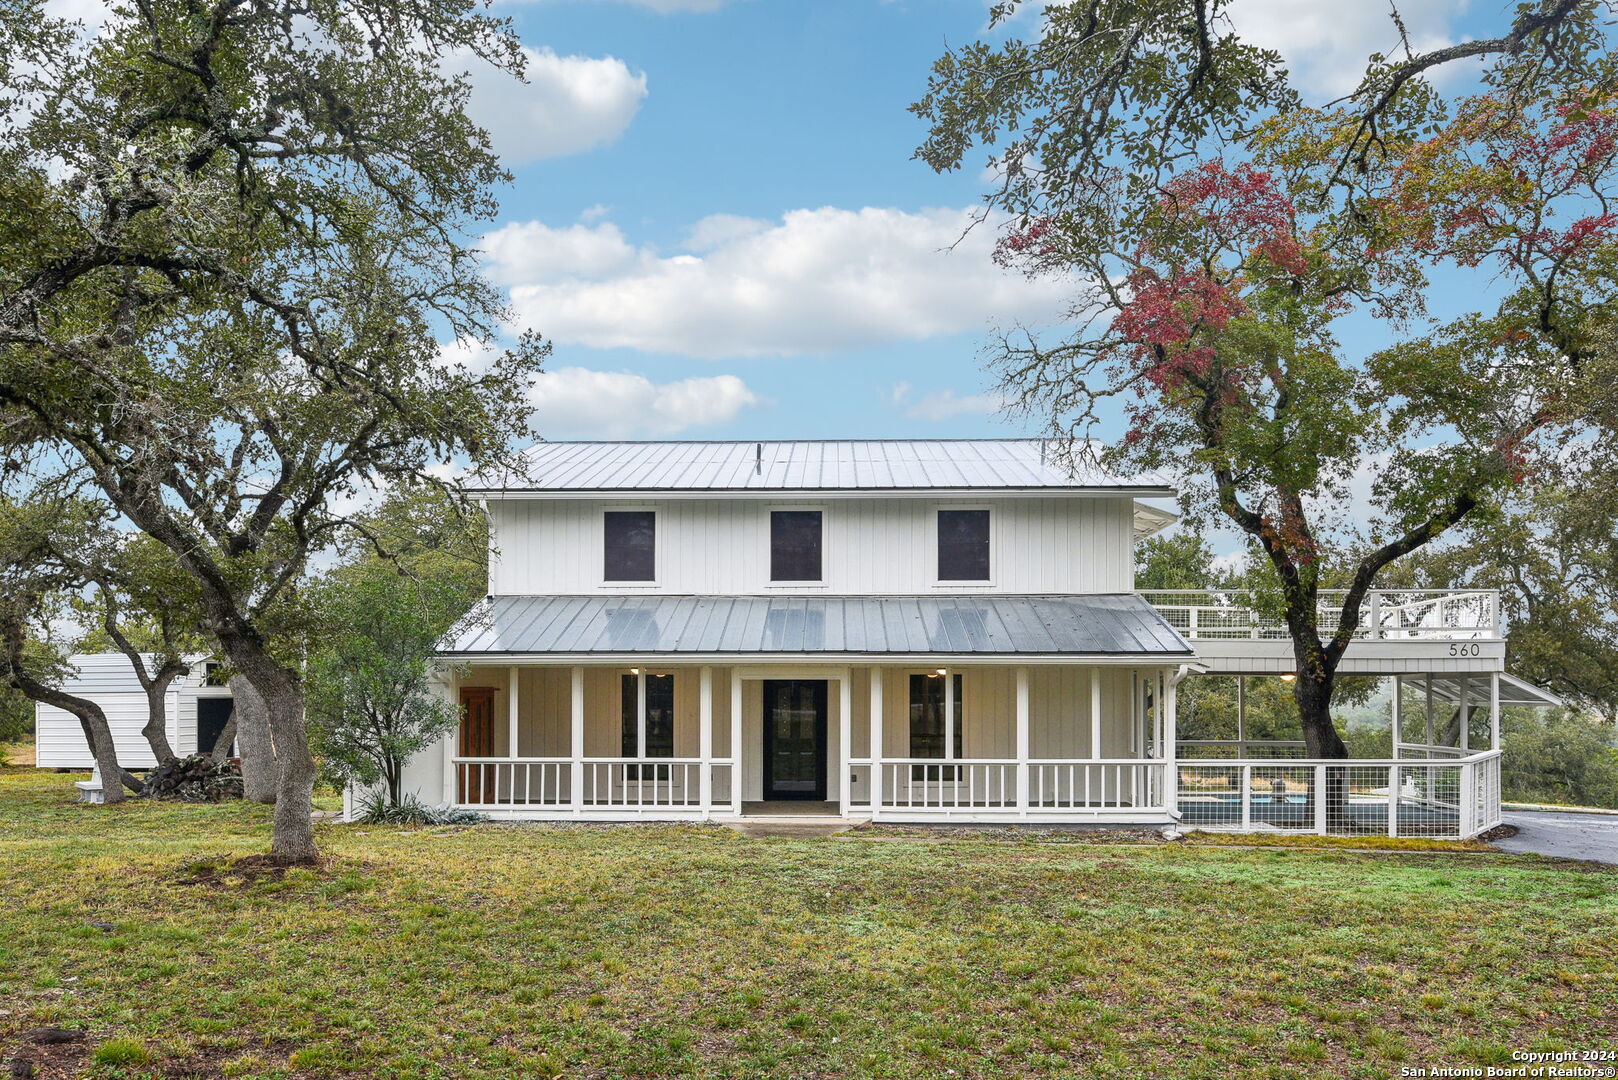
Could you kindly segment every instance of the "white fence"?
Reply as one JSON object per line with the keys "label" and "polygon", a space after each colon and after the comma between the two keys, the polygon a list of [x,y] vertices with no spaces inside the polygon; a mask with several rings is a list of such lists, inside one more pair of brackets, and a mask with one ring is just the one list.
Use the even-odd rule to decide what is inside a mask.
{"label": "white fence", "polygon": [[[1479,640],[1500,638],[1498,591],[1371,590],[1361,604],[1356,637],[1371,640]],[[1284,640],[1290,636],[1280,614],[1258,609],[1253,593],[1246,590],[1158,590],[1139,593],[1187,639],[1233,639]],[[1335,628],[1343,611],[1344,590],[1321,590],[1316,609],[1324,631]]]}
{"label": "white fence", "polygon": [[1239,832],[1291,832],[1344,836],[1424,837],[1465,840],[1500,823],[1500,751],[1493,750],[1444,761],[1387,760],[1279,760],[1273,759],[1182,761],[1178,766],[1178,803],[1182,828]]}

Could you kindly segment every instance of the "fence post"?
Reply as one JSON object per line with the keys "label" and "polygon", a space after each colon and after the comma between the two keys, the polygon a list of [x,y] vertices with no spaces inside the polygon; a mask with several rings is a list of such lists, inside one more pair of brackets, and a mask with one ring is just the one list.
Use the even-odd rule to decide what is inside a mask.
{"label": "fence post", "polygon": [[1381,618],[1381,594],[1378,590],[1370,594],[1370,632],[1368,636],[1373,639],[1380,639],[1386,636],[1383,630]]}
{"label": "fence post", "polygon": [[1467,762],[1459,766],[1458,817],[1458,839],[1463,840],[1470,838],[1478,829],[1475,820],[1476,798],[1476,774],[1475,765]]}
{"label": "fence post", "polygon": [[1398,813],[1400,803],[1399,794],[1399,787],[1401,779],[1400,766],[1393,765],[1389,767],[1388,836],[1395,838],[1399,836]]}
{"label": "fence post", "polygon": [[1252,767],[1248,765],[1240,766],[1240,776],[1241,790],[1240,797],[1241,819],[1241,829],[1243,833],[1251,832],[1252,816]]}
{"label": "fence post", "polygon": [[1320,835],[1326,835],[1328,827],[1327,798],[1326,784],[1327,780],[1327,766],[1323,765],[1314,766],[1315,796],[1314,814],[1315,818],[1315,832]]}

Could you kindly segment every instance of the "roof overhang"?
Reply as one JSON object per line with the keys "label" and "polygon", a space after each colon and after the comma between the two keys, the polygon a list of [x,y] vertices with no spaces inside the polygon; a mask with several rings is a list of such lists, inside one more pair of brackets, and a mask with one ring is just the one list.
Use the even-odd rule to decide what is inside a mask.
{"label": "roof overhang", "polygon": [[[1103,497],[1132,498],[1173,498],[1177,493],[1172,487],[1014,487],[896,488],[683,488],[679,489],[632,487],[545,489],[464,487],[463,492],[470,498],[487,501],[522,500],[561,500],[585,498],[687,500],[746,499],[813,499],[818,500],[871,498],[940,499],[971,499],[992,497],[1047,498]],[[1169,514],[1170,523],[1178,516]]]}
{"label": "roof overhang", "polygon": [[[1489,693],[1487,688],[1490,673],[1475,673],[1466,678],[1454,673],[1434,673],[1430,678],[1434,698],[1449,704],[1458,704],[1464,691],[1470,705],[1488,705]],[[1560,708],[1566,703],[1560,696],[1517,677],[1502,672],[1498,673],[1500,702],[1502,706]],[[1423,693],[1429,677],[1425,675],[1411,675],[1403,677],[1404,684],[1419,693]]]}
{"label": "roof overhang", "polygon": [[441,658],[595,662],[671,660],[722,663],[744,660],[843,661],[881,658],[996,662],[1054,662],[1192,662],[1193,649],[1156,610],[1135,594],[854,596],[723,596],[643,595],[497,596],[480,601],[440,643]]}

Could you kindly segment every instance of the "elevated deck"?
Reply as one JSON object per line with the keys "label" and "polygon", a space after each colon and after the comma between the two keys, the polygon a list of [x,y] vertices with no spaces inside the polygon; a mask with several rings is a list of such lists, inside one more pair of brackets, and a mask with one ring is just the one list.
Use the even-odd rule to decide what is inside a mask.
{"label": "elevated deck", "polygon": [[[1437,672],[1498,672],[1504,669],[1505,641],[1501,631],[1499,597],[1495,590],[1372,590],[1363,602],[1354,642],[1349,647],[1340,670],[1345,674],[1399,674]],[[1209,674],[1282,674],[1294,669],[1292,645],[1280,612],[1248,590],[1154,590],[1140,593],[1195,649],[1199,663]],[[1319,598],[1319,615],[1323,629],[1337,625],[1342,613],[1343,590],[1323,590]]]}

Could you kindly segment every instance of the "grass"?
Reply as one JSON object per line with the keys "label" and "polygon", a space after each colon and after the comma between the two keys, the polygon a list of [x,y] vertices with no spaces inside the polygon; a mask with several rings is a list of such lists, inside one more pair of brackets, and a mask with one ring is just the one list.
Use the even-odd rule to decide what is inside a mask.
{"label": "grass", "polygon": [[1012,844],[968,837],[935,843],[750,839],[709,827],[321,827],[326,866],[278,874],[232,864],[265,848],[265,807],[142,804],[97,809],[71,804],[70,776],[0,772],[0,1047],[9,1055],[26,1030],[46,1023],[90,1032],[77,1067],[90,1077],[637,1077],[1385,1077],[1411,1066],[1509,1061],[1510,1050],[1600,1050],[1618,1040],[1618,872],[1545,860],[1444,851],[1393,854],[1181,844]]}

